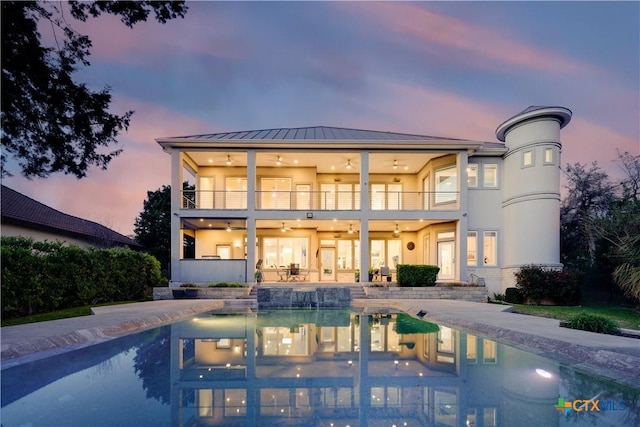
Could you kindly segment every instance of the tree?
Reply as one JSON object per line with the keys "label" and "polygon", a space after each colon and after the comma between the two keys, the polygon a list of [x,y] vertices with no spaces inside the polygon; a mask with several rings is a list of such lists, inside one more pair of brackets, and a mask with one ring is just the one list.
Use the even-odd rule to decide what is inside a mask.
{"label": "tree", "polygon": [[[99,91],[93,91],[84,84],[74,80],[74,75],[79,68],[89,66],[91,40],[73,29],[64,14],[67,7],[74,19],[85,21],[90,17],[96,18],[103,13],[119,16],[124,24],[131,28],[137,23],[146,21],[151,12],[155,12],[155,18],[160,24],[184,15],[188,9],[184,1],[103,1],[58,3],[39,0],[35,1],[2,1],[1,27],[2,35],[2,95],[0,103],[1,137],[2,153],[0,157],[1,176],[11,175],[5,168],[9,155],[16,159],[23,175],[27,177],[46,177],[53,173],[61,172],[81,178],[85,176],[89,167],[94,165],[104,169],[122,150],[113,148],[121,131],[127,129],[133,112],[129,111],[121,115],[112,114],[108,111],[111,101],[110,87],[105,87]],[[40,28],[52,28],[55,42],[53,46],[43,46]],[[38,24],[43,21],[49,21],[47,27]]]}
{"label": "tree", "polygon": [[143,210],[136,219],[134,231],[136,241],[146,248],[148,252],[160,261],[162,271],[166,274],[169,268],[171,253],[171,186],[163,186],[155,191],[147,191],[147,198],[143,204]]}
{"label": "tree", "polygon": [[576,267],[585,273],[592,284],[614,283],[620,287],[628,297],[640,300],[640,156],[634,156],[626,152],[618,152],[618,163],[626,177],[616,182],[611,182],[607,174],[599,168],[595,161],[589,168],[582,164],[567,165],[568,193],[563,201],[561,209],[561,245],[562,261],[565,265]]}
{"label": "tree", "polygon": [[567,164],[565,171],[567,179],[567,196],[563,199],[561,207],[561,252],[563,256],[562,263],[571,263],[580,268],[591,268],[595,266],[597,249],[596,237],[592,230],[585,226],[590,218],[606,217],[615,193],[615,188],[608,176],[597,164],[597,162],[593,162],[590,167],[579,163]]}

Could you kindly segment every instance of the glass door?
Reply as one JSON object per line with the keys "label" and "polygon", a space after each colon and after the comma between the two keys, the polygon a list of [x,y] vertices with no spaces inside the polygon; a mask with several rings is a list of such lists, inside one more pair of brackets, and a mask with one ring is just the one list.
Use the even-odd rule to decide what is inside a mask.
{"label": "glass door", "polygon": [[335,248],[321,248],[321,255],[320,278],[321,281],[336,281],[335,256]]}
{"label": "glass door", "polygon": [[441,241],[437,243],[438,249],[438,265],[440,269],[438,277],[440,279],[454,279],[455,266],[455,247],[453,241]]}

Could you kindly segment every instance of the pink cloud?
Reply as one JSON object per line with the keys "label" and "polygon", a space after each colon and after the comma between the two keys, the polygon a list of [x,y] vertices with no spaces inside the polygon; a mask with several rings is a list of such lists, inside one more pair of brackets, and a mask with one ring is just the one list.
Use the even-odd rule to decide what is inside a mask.
{"label": "pink cloud", "polygon": [[71,176],[55,175],[43,180],[28,180],[17,175],[3,180],[4,184],[44,204],[68,214],[95,221],[126,235],[133,233],[135,219],[142,210],[147,191],[154,191],[164,185],[170,184],[171,177],[170,166],[170,158],[155,141],[156,137],[211,132],[216,130],[212,124],[202,122],[156,105],[115,95],[114,110],[123,105],[136,111],[129,131],[120,137],[121,145],[124,149],[123,153],[112,161],[106,171],[91,169],[86,178],[79,180]]}
{"label": "pink cloud", "polygon": [[359,4],[347,3],[338,3],[337,7],[348,8],[375,21],[376,25],[371,26],[378,32],[378,25],[395,33],[399,42],[432,55],[444,57],[448,60],[482,68],[494,68],[504,69],[505,65],[516,66],[529,69],[570,74],[596,68],[592,65],[572,60],[560,54],[516,41],[511,34],[473,24],[467,21],[429,11],[425,3],[407,3],[382,2],[373,4],[369,3],[365,7]]}
{"label": "pink cloud", "polygon": [[373,129],[412,133],[444,137],[489,141],[497,141],[494,132],[498,125],[518,111],[508,111],[500,106],[451,93],[425,87],[395,82],[383,79],[377,79],[374,83],[380,90],[376,100],[366,99],[367,108],[374,108],[377,116],[370,120],[365,120],[357,126],[364,126]]}

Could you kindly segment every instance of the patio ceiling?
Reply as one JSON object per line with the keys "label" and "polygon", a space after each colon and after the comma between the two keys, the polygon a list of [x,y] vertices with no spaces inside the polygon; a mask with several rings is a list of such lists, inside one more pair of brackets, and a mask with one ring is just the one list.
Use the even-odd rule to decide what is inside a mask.
{"label": "patio ceiling", "polygon": [[[259,152],[256,157],[257,167],[270,167],[286,169],[288,167],[308,167],[315,168],[317,173],[359,173],[360,162],[359,153],[351,152],[320,153],[316,152]],[[446,154],[441,152],[437,153],[411,152],[405,151],[401,152],[391,152],[371,153],[369,157],[369,172],[375,174],[416,174],[429,160]],[[185,153],[200,167],[212,166],[219,167],[247,167],[247,157],[245,152],[232,152],[189,151]]]}
{"label": "patio ceiling", "polygon": [[[350,226],[354,232],[359,232],[360,227],[359,221],[349,220],[327,220],[302,219],[298,220],[256,220],[256,227],[259,229],[269,229],[280,230],[284,226],[287,231],[294,231],[298,229],[311,229],[325,232],[348,233]],[[369,232],[392,232],[397,227],[402,232],[412,232],[417,231],[429,225],[444,222],[440,220],[406,220],[402,221],[388,220],[372,220],[369,224]],[[232,230],[246,230],[246,224],[244,220],[205,219],[183,218],[182,221],[183,228],[188,229],[200,229],[223,230],[229,226]]]}

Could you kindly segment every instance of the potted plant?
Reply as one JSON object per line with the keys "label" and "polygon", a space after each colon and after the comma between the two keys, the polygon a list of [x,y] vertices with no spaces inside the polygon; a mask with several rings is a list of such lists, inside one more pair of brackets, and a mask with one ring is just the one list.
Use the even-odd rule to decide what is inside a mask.
{"label": "potted plant", "polygon": [[356,269],[354,273],[355,281],[356,282],[360,282],[360,270],[358,269]]}
{"label": "potted plant", "polygon": [[263,274],[261,270],[256,270],[254,276],[255,279],[258,284],[259,284],[262,282],[263,278]]}
{"label": "potted plant", "polygon": [[374,275],[378,274],[379,269],[373,267],[369,267],[368,272],[368,276],[369,282],[372,282],[373,280]]}
{"label": "potted plant", "polygon": [[198,291],[197,286],[191,283],[184,283],[179,286],[184,289],[184,297],[186,298],[190,298],[192,299],[197,298],[197,293]]}

